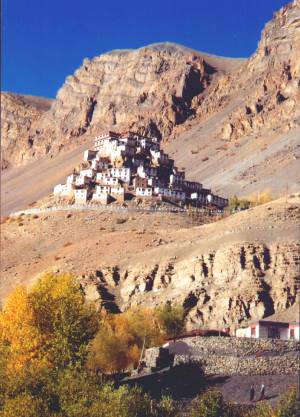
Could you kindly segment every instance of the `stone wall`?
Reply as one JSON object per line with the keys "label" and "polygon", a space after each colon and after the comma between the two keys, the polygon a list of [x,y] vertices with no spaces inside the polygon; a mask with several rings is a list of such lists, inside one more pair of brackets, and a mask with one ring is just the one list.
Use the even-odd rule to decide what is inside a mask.
{"label": "stone wall", "polygon": [[191,337],[178,340],[174,343],[170,342],[169,349],[171,353],[178,354],[191,355],[195,356],[205,354],[230,355],[240,357],[247,357],[253,355],[279,355],[291,352],[300,352],[300,342],[289,340],[263,339],[237,338],[233,337]]}
{"label": "stone wall", "polygon": [[175,355],[174,361],[174,365],[178,364],[182,362],[186,362],[191,359],[201,361],[203,364],[204,371],[206,375],[212,375],[216,374],[221,375],[273,375],[286,374],[291,375],[298,374],[299,370],[299,357],[296,351],[292,355],[284,354],[280,356],[252,357],[242,357],[214,355],[189,356],[183,355]]}
{"label": "stone wall", "polygon": [[225,337],[193,337],[179,340],[175,342],[171,342],[168,349],[154,348],[147,350],[145,356],[145,361],[148,368],[155,367],[155,364],[160,363],[160,358],[165,357],[167,352],[174,356],[173,366],[174,365],[191,360],[199,361],[203,363],[204,370],[207,375],[219,374],[220,375],[267,375],[290,374],[298,374],[299,370],[299,360],[300,346],[299,342],[269,339],[244,339]]}

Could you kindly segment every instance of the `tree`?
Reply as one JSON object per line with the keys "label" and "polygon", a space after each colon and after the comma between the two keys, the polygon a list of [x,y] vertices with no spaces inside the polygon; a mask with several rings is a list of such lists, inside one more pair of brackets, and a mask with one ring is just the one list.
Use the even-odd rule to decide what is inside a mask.
{"label": "tree", "polygon": [[13,373],[21,369],[27,364],[31,362],[36,362],[42,359],[41,350],[45,340],[44,336],[35,325],[35,319],[34,314],[27,289],[24,287],[17,287],[9,296],[6,301],[3,311],[0,312],[0,343],[8,345],[9,353],[7,360],[7,371]]}
{"label": "tree", "polygon": [[162,339],[160,330],[153,310],[148,309],[134,308],[120,314],[108,314],[104,315],[100,324],[100,329],[94,340],[90,343],[88,362],[88,366],[92,369],[112,373],[124,371],[130,366],[137,366],[139,361],[143,345],[147,348],[161,343]]}
{"label": "tree", "polygon": [[12,373],[33,364],[38,367],[46,366],[59,368],[75,362],[84,360],[88,343],[98,329],[94,307],[86,303],[83,292],[75,277],[69,274],[54,274],[50,273],[42,276],[29,292],[25,287],[19,287],[8,297],[3,310],[0,314],[0,343],[6,343],[9,347],[9,356],[6,369]]}
{"label": "tree", "polygon": [[98,382],[94,374],[87,373],[83,368],[75,366],[71,367],[68,367],[61,372],[59,376],[56,388],[59,401],[60,409],[63,413],[63,415],[70,417],[91,417],[91,408],[94,403],[98,399],[101,386]]}
{"label": "tree", "polygon": [[114,373],[124,371],[130,363],[128,355],[128,346],[124,340],[114,333],[111,327],[102,325],[100,329],[90,345],[87,363],[88,368],[97,371],[101,371],[107,373]]}
{"label": "tree", "polygon": [[49,273],[44,275],[34,286],[30,294],[30,298],[33,308],[36,326],[42,334],[46,336],[45,353],[51,364],[57,367],[64,367],[71,363],[78,361],[83,361],[87,352],[87,347],[88,343],[94,335],[98,326],[94,306],[86,302],[84,294],[79,284],[73,275],[66,273],[57,274]]}
{"label": "tree", "polygon": [[175,340],[177,336],[181,334],[185,327],[185,311],[183,307],[178,304],[172,305],[169,301],[165,305],[157,309],[157,314],[158,320],[166,336]]}
{"label": "tree", "polygon": [[7,399],[2,410],[1,417],[45,417],[47,416],[44,405],[41,400],[33,397],[30,394],[24,393],[19,395],[14,398]]}
{"label": "tree", "polygon": [[292,417],[299,416],[300,414],[300,410],[299,393],[297,396],[297,389],[296,387],[292,387],[282,396],[279,403],[277,407],[276,417]]}

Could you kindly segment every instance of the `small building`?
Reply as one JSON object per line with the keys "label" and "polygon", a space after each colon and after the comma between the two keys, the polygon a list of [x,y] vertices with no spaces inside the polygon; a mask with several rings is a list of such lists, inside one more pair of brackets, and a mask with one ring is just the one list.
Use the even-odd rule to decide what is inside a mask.
{"label": "small building", "polygon": [[111,187],[111,191],[110,192],[111,196],[115,198],[118,202],[124,202],[125,192],[125,191],[124,187],[118,186],[113,186],[115,187]]}
{"label": "small building", "polygon": [[300,340],[299,329],[300,325],[299,312],[299,303],[295,303],[294,305],[283,311],[274,314],[266,318],[259,320],[250,322],[248,326],[244,328],[236,329],[236,337],[261,338],[265,338],[290,340]]}
{"label": "small building", "polygon": [[97,185],[96,188],[96,194],[110,194],[111,191],[111,187],[107,185]]}
{"label": "small building", "polygon": [[139,176],[136,176],[133,180],[133,187],[135,191],[138,188],[147,188],[148,184],[148,180],[147,178],[143,178]]}
{"label": "small building", "polygon": [[80,174],[81,176],[85,176],[92,179],[94,177],[95,171],[91,168],[88,169],[82,170],[81,169]]}
{"label": "small building", "polygon": [[67,184],[74,184],[76,183],[76,179],[78,176],[78,174],[73,173],[71,174],[67,177]]}
{"label": "small building", "polygon": [[87,150],[85,151],[84,152],[84,161],[90,161],[95,158],[97,154],[97,150]]}
{"label": "small building", "polygon": [[117,186],[119,184],[119,180],[118,178],[110,177],[104,177],[102,182],[103,182],[104,185]]}
{"label": "small building", "polygon": [[110,202],[110,198],[109,194],[103,193],[93,193],[92,197],[92,201],[95,202],[97,202],[101,204],[106,205]]}
{"label": "small building", "polygon": [[75,181],[75,185],[78,186],[86,185],[90,183],[91,179],[91,178],[84,175],[78,175],[80,176],[76,177]]}
{"label": "small building", "polygon": [[54,192],[53,190],[54,195],[57,195],[69,197],[73,196],[74,192],[74,188],[73,184],[69,183],[65,184],[59,184],[54,187]]}
{"label": "small building", "polygon": [[152,197],[153,193],[153,192],[152,188],[149,187],[145,188],[141,187],[137,187],[135,191],[136,191],[136,196],[139,197]]}
{"label": "small building", "polygon": [[80,189],[76,189],[74,192],[75,199],[75,203],[86,203],[88,198],[88,190],[86,188],[82,188]]}
{"label": "small building", "polygon": [[131,172],[130,168],[120,167],[122,168],[112,168],[110,169],[110,173],[112,177],[120,179],[125,182],[128,183],[130,182],[131,176]]}

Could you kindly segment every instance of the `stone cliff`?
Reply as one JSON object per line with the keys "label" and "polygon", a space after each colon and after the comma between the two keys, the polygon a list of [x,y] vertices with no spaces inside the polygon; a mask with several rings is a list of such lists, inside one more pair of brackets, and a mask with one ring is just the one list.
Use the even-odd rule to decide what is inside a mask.
{"label": "stone cliff", "polygon": [[41,116],[50,108],[52,100],[36,97],[20,95],[9,93],[1,93],[1,161],[2,169],[7,167],[11,164],[25,162],[34,157],[34,145],[32,140],[29,135],[29,132],[35,122],[39,123]]}
{"label": "stone cliff", "polygon": [[[91,59],[84,59],[82,66],[71,76],[67,77],[50,109],[42,115],[33,111],[31,115],[26,113],[26,128],[20,131],[19,126],[24,118],[19,108],[20,102],[16,103],[17,110],[10,113],[11,103],[14,99],[12,95],[5,95],[3,100],[4,120],[8,120],[7,113],[19,115],[19,120],[15,117],[11,123],[7,123],[3,132],[5,157],[18,165],[31,158],[38,158],[48,153],[55,154],[63,148],[77,144],[76,137],[82,140],[104,129],[131,129],[147,135],[167,138],[171,136],[174,128],[195,115],[197,102],[193,98],[202,96],[218,74],[225,72],[227,67],[239,65],[239,60],[228,60],[224,63],[217,57],[202,56],[199,52],[174,44],[163,43],[149,46],[135,50],[113,51]],[[18,131],[18,152],[11,152],[15,144],[15,131]]]}
{"label": "stone cliff", "polygon": [[119,270],[117,266],[98,271],[100,293],[106,293],[117,294],[122,308],[140,304],[153,306],[161,304],[168,300],[181,303],[188,311],[188,326],[193,329],[201,326],[213,328],[234,328],[250,319],[259,319],[270,315],[276,311],[283,310],[297,301],[299,286],[300,245],[295,242],[287,242],[268,245],[245,242],[241,244],[230,244],[215,251],[203,253],[180,260],[172,258],[166,259],[159,264],[147,263],[133,265],[129,268]]}
{"label": "stone cliff", "polygon": [[236,139],[246,134],[260,134],[276,130],[286,132],[300,125],[300,1],[296,0],[274,13],[273,19],[265,27],[256,52],[236,72],[221,80],[215,90],[224,100],[229,95],[241,89],[244,100],[244,105],[230,114],[222,129],[222,136],[226,139]]}

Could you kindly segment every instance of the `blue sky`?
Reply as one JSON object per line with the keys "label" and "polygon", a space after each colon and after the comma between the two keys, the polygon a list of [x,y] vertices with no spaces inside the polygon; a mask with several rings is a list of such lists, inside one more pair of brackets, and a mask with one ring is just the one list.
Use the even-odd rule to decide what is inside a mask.
{"label": "blue sky", "polygon": [[286,1],[278,0],[153,0],[2,0],[2,69],[1,90],[50,97],[54,97],[67,75],[72,74],[86,56],[90,58],[112,49],[135,48],[156,42],[168,41],[180,43],[195,49],[219,55],[235,57],[249,57],[255,50],[264,25]]}

